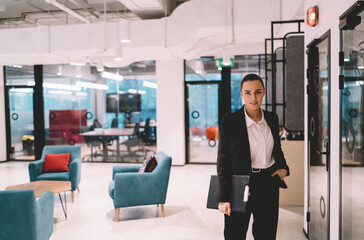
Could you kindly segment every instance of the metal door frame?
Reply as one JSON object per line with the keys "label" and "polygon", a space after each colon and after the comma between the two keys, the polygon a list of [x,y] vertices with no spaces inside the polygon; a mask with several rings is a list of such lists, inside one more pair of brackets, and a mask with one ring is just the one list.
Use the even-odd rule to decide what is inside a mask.
{"label": "metal door frame", "polygon": [[[356,26],[352,29],[345,29],[345,21],[349,18],[347,17],[358,16],[364,9],[364,1],[357,1],[342,14],[339,18],[339,25],[340,33],[339,37],[340,39],[339,66],[340,70],[339,81],[339,88],[340,92],[339,99],[340,102],[339,107],[339,111],[340,115],[339,120],[339,127],[340,125],[339,134],[340,140],[341,142],[342,136],[342,90],[344,89],[345,79],[345,75],[343,74],[344,62],[343,38],[343,31],[350,30],[355,30]],[[342,239],[342,209],[342,146],[340,141],[339,147],[339,154],[340,158],[339,163],[339,197],[340,195],[339,204],[339,239]]]}
{"label": "metal door frame", "polygon": [[[4,83],[5,95],[5,105],[6,125],[6,140],[7,146],[6,157],[6,161],[14,160],[19,161],[28,161],[30,160],[22,159],[10,159],[11,145],[11,122],[10,117],[11,119],[10,112],[10,107],[9,105],[10,101],[9,96],[9,92],[11,89],[20,88],[28,88],[33,90],[32,94],[33,94],[34,97],[34,87],[32,86],[24,85],[10,86],[6,86]],[[33,116],[34,114],[34,100],[33,102]],[[33,130],[34,128],[34,120],[33,122]],[[4,82],[6,79],[7,78],[4,78]],[[5,73],[5,68],[4,71]]]}
{"label": "metal door frame", "polygon": [[[35,141],[34,142],[35,160],[40,159],[45,143],[44,110],[43,87],[43,65],[34,65],[33,67],[35,86],[22,85],[18,85],[10,86],[6,85],[7,73],[6,66],[3,66],[4,78],[3,80],[5,93],[5,103],[6,141],[6,150],[7,148],[6,157],[6,161],[13,160],[16,160],[14,159],[10,159],[11,140],[10,121],[9,96],[9,89],[14,88],[33,88],[33,124]],[[20,159],[16,159],[18,161],[23,161]],[[28,159],[24,161],[29,161]]]}
{"label": "metal door frame", "polygon": [[[326,31],[321,37],[310,42],[306,47],[309,48],[313,46],[316,46],[322,42],[327,39],[328,41],[328,136],[329,142],[328,140],[327,161],[326,165],[327,171],[327,210],[327,232],[328,240],[330,237],[330,161],[331,133],[330,135],[331,127],[331,115],[330,117],[331,111],[331,30]],[[309,141],[307,141],[308,157],[309,155],[308,162],[308,211],[306,214],[305,212],[308,225],[307,226],[307,232],[303,228],[304,233],[309,240],[310,228],[310,171],[310,150]],[[308,84],[307,86],[307,94],[309,98],[308,91]],[[307,73],[307,79],[309,76]],[[308,123],[310,122],[308,118]]]}

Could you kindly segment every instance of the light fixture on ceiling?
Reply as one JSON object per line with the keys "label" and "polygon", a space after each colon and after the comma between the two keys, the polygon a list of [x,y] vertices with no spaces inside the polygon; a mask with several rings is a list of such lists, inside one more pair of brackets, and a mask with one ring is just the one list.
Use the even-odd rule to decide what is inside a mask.
{"label": "light fixture on ceiling", "polygon": [[70,65],[75,66],[86,66],[86,63],[84,62],[71,62]]}
{"label": "light fixture on ceiling", "polygon": [[43,87],[46,88],[60,89],[64,90],[79,91],[81,90],[81,87],[80,87],[73,85],[60,84],[52,83],[45,82],[44,84],[43,82]]}
{"label": "light fixture on ceiling", "polygon": [[128,93],[136,94],[137,92],[137,90],[135,89],[128,89]]}
{"label": "light fixture on ceiling", "polygon": [[59,65],[58,68],[57,76],[61,76],[62,74],[62,65]]}
{"label": "light fixture on ceiling", "polygon": [[12,67],[17,68],[22,68],[22,65],[18,65],[14,64],[15,65],[11,65]]}
{"label": "light fixture on ceiling", "polygon": [[81,78],[82,76],[82,71],[81,66],[76,66],[76,78]]}
{"label": "light fixture on ceiling", "polygon": [[50,90],[49,89],[48,94],[52,94],[67,95],[72,95],[72,92],[71,91],[59,90]]}
{"label": "light fixture on ceiling", "polygon": [[117,42],[116,45],[115,53],[115,57],[114,60],[117,61],[121,61],[123,60],[122,55],[122,44]]}
{"label": "light fixture on ceiling", "polygon": [[359,54],[360,54],[357,58],[357,67],[359,70],[363,70],[364,68],[364,54],[360,52]]}
{"label": "light fixture on ceiling", "polygon": [[66,12],[82,21],[89,24],[90,23],[91,23],[90,21],[81,15],[67,7],[59,3],[55,0],[44,0],[48,3],[51,4],[60,9]]}
{"label": "light fixture on ceiling", "polygon": [[79,96],[87,96],[88,95],[87,92],[76,92],[75,94]]}
{"label": "light fixture on ceiling", "polygon": [[104,71],[104,67],[103,64],[102,59],[103,58],[99,57],[97,63],[97,71],[100,72]]}
{"label": "light fixture on ceiling", "polygon": [[223,50],[223,54],[222,63],[220,63],[224,66],[231,66],[233,62],[234,57],[233,59],[233,57],[228,50],[224,49]]}
{"label": "light fixture on ceiling", "polygon": [[[82,90],[81,89],[81,87],[73,85],[61,84],[56,83],[44,82],[43,85],[44,88],[49,88],[65,90],[78,91]],[[27,86],[34,86],[35,84],[35,82],[33,81],[28,81],[27,84]]]}
{"label": "light fixture on ceiling", "polygon": [[195,71],[197,74],[201,74],[204,69],[204,66],[202,61],[200,61],[196,60],[195,63]]}
{"label": "light fixture on ceiling", "polygon": [[151,88],[155,88],[156,89],[158,85],[156,84],[158,83],[155,83],[147,81],[143,81],[143,86]]}
{"label": "light fixture on ceiling", "polygon": [[108,72],[104,72],[106,71],[102,72],[101,77],[106,79],[110,79],[118,81],[122,81],[123,80],[123,76],[121,75]]}
{"label": "light fixture on ceiling", "polygon": [[[357,67],[359,70],[363,70],[364,68],[364,50],[362,49],[360,49],[356,57],[357,61],[356,59],[357,64],[356,62]],[[364,44],[364,42],[361,42],[360,44],[359,42],[359,47],[363,47],[361,46],[360,45]],[[363,71],[362,73],[359,75],[362,75]]]}
{"label": "light fixture on ceiling", "polygon": [[10,89],[11,92],[26,93],[32,93],[33,91],[33,89],[31,88],[14,88]]}
{"label": "light fixture on ceiling", "polygon": [[128,43],[131,42],[130,25],[130,21],[125,19],[120,19],[119,24],[120,42],[124,43]]}
{"label": "light fixture on ceiling", "polygon": [[81,81],[77,81],[76,84],[76,86],[88,88],[102,90],[108,90],[109,87],[108,86],[103,84],[99,84],[87,82]]}
{"label": "light fixture on ceiling", "polygon": [[319,10],[317,4],[316,6],[310,7],[307,11],[306,21],[307,25],[311,27],[316,27],[314,26],[318,25],[319,17]]}

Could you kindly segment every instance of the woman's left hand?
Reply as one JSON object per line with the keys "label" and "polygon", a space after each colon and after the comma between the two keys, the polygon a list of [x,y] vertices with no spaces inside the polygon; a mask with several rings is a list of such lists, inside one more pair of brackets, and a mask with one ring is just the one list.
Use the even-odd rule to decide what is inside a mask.
{"label": "woman's left hand", "polygon": [[279,169],[275,171],[272,175],[272,177],[273,177],[278,174],[278,176],[281,178],[282,182],[284,178],[287,174],[287,170],[285,169]]}

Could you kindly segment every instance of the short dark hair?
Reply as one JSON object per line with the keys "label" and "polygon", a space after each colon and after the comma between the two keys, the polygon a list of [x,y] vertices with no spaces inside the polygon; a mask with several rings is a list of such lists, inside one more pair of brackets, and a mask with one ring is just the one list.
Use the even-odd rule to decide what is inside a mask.
{"label": "short dark hair", "polygon": [[248,75],[244,76],[241,82],[240,92],[242,90],[243,84],[244,82],[258,80],[260,81],[263,87],[263,89],[265,89],[264,84],[262,79],[259,75],[255,74],[246,74]]}

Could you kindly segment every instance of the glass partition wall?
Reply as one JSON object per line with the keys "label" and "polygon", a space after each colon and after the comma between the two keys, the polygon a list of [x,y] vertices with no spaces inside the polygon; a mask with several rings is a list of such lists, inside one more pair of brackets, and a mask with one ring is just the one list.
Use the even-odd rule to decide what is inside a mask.
{"label": "glass partition wall", "polygon": [[84,143],[84,138],[78,134],[89,129],[87,128],[92,125],[95,114],[95,106],[90,105],[95,96],[95,90],[77,86],[77,81],[86,81],[81,78],[62,76],[58,76],[55,74],[44,74],[43,84],[45,136],[45,145],[61,145],[66,144],[73,145],[77,143]]}
{"label": "glass partition wall", "polygon": [[341,50],[343,53],[343,64],[342,68],[343,84],[341,94],[341,170],[342,181],[341,218],[341,238],[346,240],[359,239],[364,239],[364,230],[362,226],[364,221],[364,217],[362,213],[364,209],[363,196],[364,165],[363,154],[364,141],[363,140],[363,128],[364,124],[363,120],[364,90],[364,22],[363,24],[364,14],[363,7],[361,7],[361,11],[357,11],[358,9],[353,8],[353,12],[345,17],[355,20],[353,26],[341,26]]}
{"label": "glass partition wall", "polygon": [[220,70],[215,67],[215,62],[213,57],[206,57],[202,58],[186,61],[185,68],[185,91],[187,103],[185,120],[188,126],[187,135],[187,144],[188,154],[187,158],[189,163],[216,163],[217,158],[218,132],[219,113],[218,111],[219,85],[221,81],[221,75]]}
{"label": "glass partition wall", "polygon": [[[185,117],[187,129],[186,133],[187,153],[187,158],[189,163],[216,163],[217,159],[218,136],[219,120],[219,112],[221,100],[227,96],[226,89],[222,90],[222,68],[216,64],[219,61],[213,57],[201,57],[201,58],[186,61],[185,68],[185,84],[186,106],[186,117]],[[266,79],[261,75],[264,71],[263,65],[264,60],[258,55],[247,55],[243,56],[235,56],[233,65],[231,69],[230,79],[223,79],[230,83],[231,103],[229,106],[232,112],[239,110],[242,106],[242,99],[240,93],[240,86],[242,78],[249,73],[255,73]]]}
{"label": "glass partition wall", "polygon": [[[89,160],[90,148],[97,147],[99,153],[97,157],[101,157],[101,161],[106,160],[102,153],[106,145],[100,139],[90,138],[88,142],[81,133],[93,130],[95,128],[124,128],[139,122],[141,126],[140,132],[144,131],[144,125],[148,120],[150,132],[147,140],[147,148],[155,149],[156,137],[156,90],[157,86],[155,72],[155,61],[145,61],[131,64],[125,67],[117,69],[108,69],[104,71],[117,72],[124,77],[123,81],[118,81],[102,77],[102,73],[97,71],[95,67],[90,66],[52,65],[42,66],[42,85],[43,106],[34,106],[33,101],[35,82],[33,66],[7,66],[5,70],[6,102],[8,110],[7,117],[8,126],[7,135],[9,144],[8,149],[10,160],[35,160],[35,139],[43,139],[39,145],[41,151],[44,145],[81,145],[81,155]],[[42,108],[44,115],[44,134],[40,134],[34,131],[34,111],[36,109]],[[118,107],[109,106],[107,97],[115,97],[112,95],[119,96]],[[116,143],[114,138],[107,140],[111,153],[115,155]],[[76,70],[81,67],[81,71]]]}
{"label": "glass partition wall", "polygon": [[[156,147],[157,130],[156,111],[156,95],[157,91],[156,70],[155,61],[142,61],[138,62],[135,62],[125,67],[119,68],[117,70],[118,74],[123,76],[123,81],[118,81],[107,79],[106,83],[109,88],[106,92],[106,126],[113,128],[117,127],[122,128],[128,128],[135,127],[135,123],[139,123],[141,133],[144,137],[143,144],[143,149],[155,151]],[[146,124],[150,126],[145,127]]]}
{"label": "glass partition wall", "polygon": [[6,88],[7,104],[9,120],[9,126],[7,139],[10,141],[10,150],[9,157],[13,160],[35,160],[34,149],[34,133],[33,110],[33,87],[27,85],[28,81],[34,81],[34,74],[33,70],[27,70],[16,67],[7,67],[5,73],[6,79],[5,84]]}

